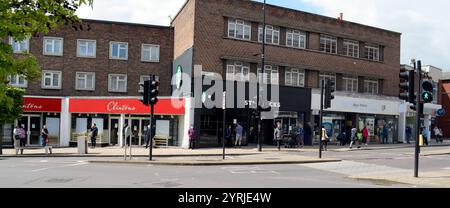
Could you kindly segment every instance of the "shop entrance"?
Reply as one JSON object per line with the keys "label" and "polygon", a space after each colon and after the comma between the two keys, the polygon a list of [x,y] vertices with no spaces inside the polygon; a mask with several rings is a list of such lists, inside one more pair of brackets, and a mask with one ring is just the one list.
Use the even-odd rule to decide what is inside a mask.
{"label": "shop entrance", "polygon": [[39,145],[40,140],[41,128],[41,119],[40,115],[23,115],[19,122],[19,126],[20,125],[25,129],[27,136],[27,145]]}
{"label": "shop entrance", "polygon": [[[145,145],[145,136],[147,129],[148,131],[148,126],[150,123],[150,119],[148,118],[125,118],[125,124],[129,124],[131,129],[131,137],[132,145],[138,145],[140,146]],[[111,145],[115,145],[118,144],[119,140],[119,118],[117,117],[111,117],[110,120],[110,141]]]}

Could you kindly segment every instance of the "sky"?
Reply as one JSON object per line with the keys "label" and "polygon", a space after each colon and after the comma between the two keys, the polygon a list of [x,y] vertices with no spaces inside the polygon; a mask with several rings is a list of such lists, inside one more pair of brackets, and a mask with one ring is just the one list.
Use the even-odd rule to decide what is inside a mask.
{"label": "sky", "polygon": [[[447,9],[450,8],[450,1],[446,0],[430,0],[426,1],[420,0],[267,0],[267,3],[323,15],[335,18],[342,12],[345,20],[390,30],[402,33],[401,64],[410,64],[410,59],[414,58],[422,61],[422,65],[432,65],[446,71],[450,71],[450,19],[450,14]],[[94,7],[83,7],[76,13],[83,18],[128,22],[161,25],[170,25],[170,16],[174,17],[186,0],[94,0]]]}

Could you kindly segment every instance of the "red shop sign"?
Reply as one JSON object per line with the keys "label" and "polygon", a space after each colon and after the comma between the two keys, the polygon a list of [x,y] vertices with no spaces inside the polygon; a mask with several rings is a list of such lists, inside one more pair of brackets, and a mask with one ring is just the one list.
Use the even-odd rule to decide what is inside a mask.
{"label": "red shop sign", "polygon": [[25,97],[24,99],[24,103],[22,108],[24,112],[61,112],[61,99],[49,98],[29,98]]}
{"label": "red shop sign", "polygon": [[[93,113],[116,114],[150,114],[150,107],[144,105],[137,99],[70,99],[69,103],[69,113]],[[184,99],[160,99],[155,108],[155,114],[162,115],[185,115],[184,104]],[[172,102],[177,104],[173,106]]]}

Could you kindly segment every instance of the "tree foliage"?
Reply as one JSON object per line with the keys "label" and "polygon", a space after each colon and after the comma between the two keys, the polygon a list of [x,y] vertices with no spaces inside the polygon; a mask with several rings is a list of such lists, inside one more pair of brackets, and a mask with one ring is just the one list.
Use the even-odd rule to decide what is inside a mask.
{"label": "tree foliage", "polygon": [[[23,101],[24,90],[23,89],[8,87],[6,89],[6,96],[12,99],[6,99],[6,102],[1,102],[0,105],[0,124],[3,123],[11,123],[15,121],[13,120],[20,118],[22,113],[22,109]],[[7,106],[12,106],[12,108],[8,108]]]}
{"label": "tree foliage", "polygon": [[11,46],[7,40],[11,37],[18,41],[22,41],[29,38],[38,36],[41,34],[45,34],[61,25],[71,25],[76,28],[81,26],[79,19],[75,13],[78,8],[83,5],[88,5],[92,6],[93,0],[0,0],[0,102],[2,117],[4,112],[10,111],[14,116],[16,112],[17,103],[21,102],[24,93],[19,93],[20,90],[14,89],[8,86],[8,76],[16,75],[23,76],[26,80],[31,81],[39,79],[40,75],[40,68],[37,60],[33,55],[26,52],[19,55],[15,55]]}

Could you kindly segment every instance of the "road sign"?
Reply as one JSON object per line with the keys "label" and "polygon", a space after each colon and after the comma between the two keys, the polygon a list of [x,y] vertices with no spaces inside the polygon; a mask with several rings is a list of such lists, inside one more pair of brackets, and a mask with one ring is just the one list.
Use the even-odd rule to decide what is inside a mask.
{"label": "road sign", "polygon": [[445,109],[441,109],[437,110],[437,115],[440,116],[444,116],[446,112],[445,113]]}

